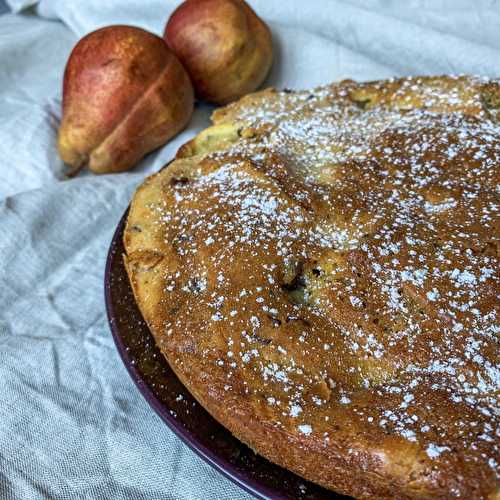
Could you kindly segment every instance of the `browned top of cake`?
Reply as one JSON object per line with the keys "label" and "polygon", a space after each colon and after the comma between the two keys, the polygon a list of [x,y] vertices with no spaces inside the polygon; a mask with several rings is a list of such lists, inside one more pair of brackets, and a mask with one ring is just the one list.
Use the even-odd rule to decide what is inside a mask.
{"label": "browned top of cake", "polygon": [[139,305],[161,349],[185,384],[211,413],[258,452],[312,480],[347,494],[410,497],[471,495],[483,499],[496,492],[498,473],[498,280],[500,127],[495,118],[500,104],[499,83],[472,77],[407,78],[361,85],[350,81],[301,92],[267,90],[247,97],[214,113],[214,126],[180,149],[178,161],[145,182],[134,197],[125,236],[127,267]]}

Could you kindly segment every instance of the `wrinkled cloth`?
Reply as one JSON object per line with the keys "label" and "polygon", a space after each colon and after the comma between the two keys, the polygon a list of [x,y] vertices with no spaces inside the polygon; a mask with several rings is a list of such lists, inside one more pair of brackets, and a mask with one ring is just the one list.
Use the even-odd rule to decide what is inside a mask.
{"label": "wrinkled cloth", "polygon": [[[251,497],[200,460],[167,427],[142,398],[119,359],[107,324],[103,296],[103,275],[107,249],[115,227],[134,190],[146,174],[157,170],[174,156],[177,147],[209,124],[210,106],[199,104],[188,128],[163,148],[147,156],[133,172],[99,177],[83,172],[73,180],[65,180],[64,167],[57,155],[56,136],[60,118],[62,73],[70,50],[79,37],[106,24],[133,24],[161,34],[166,19],[178,3],[172,0],[86,0],[6,0],[14,13],[0,16],[0,284],[0,499],[15,499],[243,499]],[[281,87],[308,87],[343,78],[367,80],[412,74],[468,73],[491,76],[500,76],[500,5],[496,1],[442,0],[411,0],[407,2],[375,0],[251,0],[252,7],[270,24],[274,37],[276,61],[266,84]]]}

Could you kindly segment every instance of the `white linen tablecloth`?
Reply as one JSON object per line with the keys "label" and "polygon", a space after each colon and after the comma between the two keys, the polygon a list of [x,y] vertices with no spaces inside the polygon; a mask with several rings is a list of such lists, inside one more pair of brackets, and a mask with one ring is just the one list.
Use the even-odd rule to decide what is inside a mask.
{"label": "white linen tablecloth", "polygon": [[[14,12],[0,17],[0,498],[5,499],[241,499],[250,497],[207,465],[182,444],[147,405],[128,376],[113,345],[104,310],[103,275],[106,252],[112,233],[135,188],[147,173],[155,171],[172,158],[178,146],[207,125],[210,107],[200,104],[187,131],[144,160],[133,172],[99,177],[84,173],[72,180],[64,180],[64,168],[56,153],[56,136],[60,115],[62,73],[69,51],[80,36],[107,24],[131,23],[161,34],[166,19],[178,3],[172,0],[40,0],[6,0]],[[343,78],[372,79],[411,74],[469,73],[500,77],[500,6],[497,1],[435,0],[251,0],[252,7],[272,26],[277,59],[267,84],[290,87],[308,87]]]}

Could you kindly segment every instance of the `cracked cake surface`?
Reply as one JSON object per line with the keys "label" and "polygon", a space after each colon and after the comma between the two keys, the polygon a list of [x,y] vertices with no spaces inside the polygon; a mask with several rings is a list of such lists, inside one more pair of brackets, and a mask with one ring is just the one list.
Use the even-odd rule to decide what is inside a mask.
{"label": "cracked cake surface", "polygon": [[465,77],[416,77],[365,83],[345,81],[306,91],[264,90],[214,112],[212,125],[180,149],[173,164],[147,179],[134,195],[124,236],[126,266],[137,303],[157,343],[181,381],[215,418],[262,456],[326,487],[356,497],[439,498],[498,498],[498,464],[498,291],[500,120],[500,86],[497,80]]}

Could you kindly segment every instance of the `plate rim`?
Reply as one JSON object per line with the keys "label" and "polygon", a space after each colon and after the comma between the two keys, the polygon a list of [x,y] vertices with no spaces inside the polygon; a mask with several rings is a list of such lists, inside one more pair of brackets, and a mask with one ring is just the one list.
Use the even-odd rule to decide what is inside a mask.
{"label": "plate rim", "polygon": [[142,396],[174,434],[199,457],[213,468],[246,492],[261,500],[286,500],[287,496],[255,480],[239,470],[231,463],[221,458],[206,446],[199,442],[195,436],[182,426],[158,399],[148,385],[143,379],[139,371],[134,365],[121,338],[115,317],[112,301],[111,282],[111,274],[112,264],[116,254],[116,241],[122,237],[130,207],[130,204],[121,217],[115,230],[108,248],[104,276],[104,295],[107,318],[114,342],[119,354],[120,358],[132,380]]}

